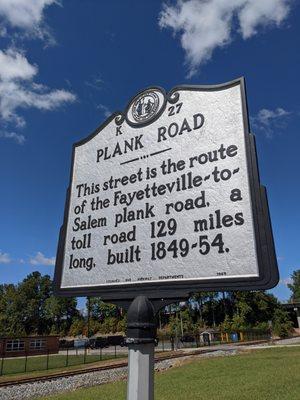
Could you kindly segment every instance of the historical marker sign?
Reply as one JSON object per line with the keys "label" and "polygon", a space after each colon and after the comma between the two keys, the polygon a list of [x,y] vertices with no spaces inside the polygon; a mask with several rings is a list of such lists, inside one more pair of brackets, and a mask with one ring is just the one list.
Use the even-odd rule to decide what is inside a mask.
{"label": "historical marker sign", "polygon": [[279,280],[265,190],[259,184],[254,138],[249,134],[244,81],[239,79],[226,84],[213,86],[178,86],[166,94],[162,88],[153,87],[145,90],[133,98],[124,113],[115,113],[89,137],[74,145],[70,186],[67,195],[64,223],[61,230],[57,258],[55,280],[58,293],[74,295],[98,294],[105,299],[130,299],[141,293],[151,298],[181,297],[195,290],[264,289],[274,286]]}

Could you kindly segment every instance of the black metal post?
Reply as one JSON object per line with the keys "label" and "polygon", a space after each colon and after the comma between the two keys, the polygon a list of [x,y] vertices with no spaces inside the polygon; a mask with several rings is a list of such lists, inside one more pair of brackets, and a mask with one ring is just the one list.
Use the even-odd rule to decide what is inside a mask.
{"label": "black metal post", "polygon": [[69,359],[68,358],[69,354],[68,350],[69,350],[67,347],[66,361],[66,366],[67,368]]}
{"label": "black metal post", "polygon": [[0,372],[0,376],[2,376],[3,372],[4,357],[2,354],[1,363]]}
{"label": "black metal post", "polygon": [[154,308],[152,303],[144,296],[139,296],[134,299],[129,308],[127,318],[127,337],[126,341],[129,351],[127,395],[127,400],[153,400],[154,396],[154,348],[156,340],[156,328]]}
{"label": "black metal post", "polygon": [[24,372],[27,372],[27,357],[28,359],[27,354],[27,350],[25,353],[25,361]]}
{"label": "black metal post", "polygon": [[84,365],[86,362],[86,357],[87,349],[85,346],[84,351]]}
{"label": "black metal post", "polygon": [[47,350],[47,355],[46,366],[46,370],[50,369],[49,368],[49,350]]}
{"label": "black metal post", "polygon": [[176,320],[175,325],[175,349],[178,350],[178,320],[177,305],[176,307],[175,316]]}
{"label": "black metal post", "polygon": [[90,334],[90,297],[86,298],[88,299],[88,308],[87,312],[88,311],[87,330],[87,336],[89,340]]}

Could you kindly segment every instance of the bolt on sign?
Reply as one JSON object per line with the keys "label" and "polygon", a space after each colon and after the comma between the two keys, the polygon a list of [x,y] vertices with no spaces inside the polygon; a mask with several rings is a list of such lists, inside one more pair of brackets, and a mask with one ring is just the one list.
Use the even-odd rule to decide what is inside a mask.
{"label": "bolt on sign", "polygon": [[73,146],[72,166],[63,224],[60,233],[55,274],[56,293],[64,295],[99,295],[105,300],[131,299],[141,293],[153,299],[183,297],[194,291],[205,290],[265,289],[277,285],[278,272],[265,188],[260,185],[254,137],[249,132],[246,98],[243,78],[225,84],[209,86],[177,86],[168,93],[160,87],[151,87],[137,94],[129,103],[124,112],[116,112],[92,134]]}

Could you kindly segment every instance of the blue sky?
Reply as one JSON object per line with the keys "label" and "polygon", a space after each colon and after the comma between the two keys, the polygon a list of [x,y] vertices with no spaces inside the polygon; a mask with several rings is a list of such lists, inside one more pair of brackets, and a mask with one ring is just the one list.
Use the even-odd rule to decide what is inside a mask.
{"label": "blue sky", "polygon": [[245,75],[252,132],[256,135],[261,181],[267,187],[281,279],[280,284],[272,291],[283,301],[291,295],[286,286],[291,273],[300,267],[298,248],[300,219],[299,206],[300,189],[299,185],[300,107],[299,93],[300,37],[300,8],[296,1],[278,0],[200,0],[174,1],[114,0],[103,2],[92,0],[0,0],[0,227],[0,283],[18,282],[35,269],[52,276],[59,228],[62,221],[65,196],[69,174],[72,143],[86,136],[104,121],[111,112],[124,109],[128,102],[138,91],[151,85],[161,86],[168,90],[179,84],[217,84]]}

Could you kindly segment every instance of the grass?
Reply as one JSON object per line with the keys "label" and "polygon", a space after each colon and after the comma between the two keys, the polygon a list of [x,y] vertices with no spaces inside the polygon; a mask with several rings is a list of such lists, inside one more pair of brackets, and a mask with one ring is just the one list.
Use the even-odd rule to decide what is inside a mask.
{"label": "grass", "polygon": [[[25,358],[14,358],[4,359],[3,366],[2,375],[0,378],[0,382],[4,380],[11,379],[13,374],[14,378],[16,375],[22,377],[27,376],[31,376],[30,372],[40,371],[41,375],[45,375],[47,367],[47,356],[28,357],[25,373]],[[83,353],[78,355],[68,355],[68,362],[66,355],[50,355],[48,365],[49,373],[57,372],[63,369],[64,370],[84,364],[84,357]],[[100,358],[99,354],[88,355],[87,353],[85,363],[87,364],[99,362]],[[116,358],[113,355],[102,355],[101,360],[102,361]],[[117,354],[117,358],[124,358],[124,354]]]}
{"label": "grass", "polygon": [[[232,357],[225,357],[197,360],[155,375],[155,400],[205,400],[209,399],[216,400],[300,400],[300,346],[291,348],[282,348],[258,350]],[[82,389],[53,396],[45,397],[39,400],[121,400],[126,399],[126,382],[121,381],[90,388]]]}

